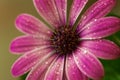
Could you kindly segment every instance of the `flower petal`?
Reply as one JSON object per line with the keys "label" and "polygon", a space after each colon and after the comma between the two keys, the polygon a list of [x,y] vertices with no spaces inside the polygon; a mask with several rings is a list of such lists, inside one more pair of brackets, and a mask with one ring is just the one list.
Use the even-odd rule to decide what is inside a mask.
{"label": "flower petal", "polygon": [[13,65],[11,71],[14,76],[18,76],[22,75],[27,72],[40,60],[42,60],[49,55],[51,55],[52,50],[51,50],[47,48],[42,48],[40,49],[35,49],[27,53],[19,58]]}
{"label": "flower petal", "polygon": [[38,12],[43,19],[47,22],[53,26],[55,26],[55,27],[59,25],[60,25],[61,22],[60,21],[59,15],[57,10],[56,7],[54,0],[33,0],[35,6]]}
{"label": "flower petal", "polygon": [[21,37],[18,37],[14,40],[13,40],[10,46],[10,51],[16,54],[19,54],[27,52],[32,50],[36,48],[38,48],[44,46],[49,46],[49,41],[39,37],[31,36],[19,36]]}
{"label": "flower petal", "polygon": [[81,30],[81,28],[85,28],[82,26],[84,26],[90,22],[91,21],[95,19],[101,18],[102,17],[108,14],[113,8],[115,6],[116,0],[96,0],[98,1],[94,3],[83,15],[78,26],[79,30]]}
{"label": "flower petal", "polygon": [[43,80],[46,72],[50,65],[51,65],[52,61],[54,61],[55,58],[57,58],[57,55],[52,55],[52,56],[41,62],[39,62],[35,67],[34,66],[32,70],[27,77],[26,80]]}
{"label": "flower petal", "polygon": [[92,53],[96,56],[100,58],[107,59],[115,59],[119,57],[120,57],[120,48],[115,44],[111,41],[107,40],[96,40],[92,41],[93,40],[89,41],[85,41],[81,42],[81,45],[80,46],[84,47],[84,48]]}
{"label": "flower petal", "polygon": [[61,26],[65,25],[66,23],[67,18],[66,20],[67,17],[66,14],[67,16],[67,0],[55,0],[56,7],[58,11],[60,18],[61,22]]}
{"label": "flower petal", "polygon": [[43,80],[62,80],[63,76],[64,62],[64,57],[62,56],[63,57],[60,56],[56,61],[51,64],[47,72],[46,71],[45,79]]}
{"label": "flower petal", "polygon": [[104,72],[102,64],[101,64],[97,58],[88,51],[83,49],[82,51],[82,49],[78,49],[75,53],[73,53],[74,58],[77,65],[81,71],[82,72],[87,76],[93,79],[98,80],[100,79],[104,76]]}
{"label": "flower petal", "polygon": [[74,60],[73,55],[70,55],[66,57],[66,69],[65,67],[66,75],[68,80],[88,80],[88,79],[79,69],[76,64]]}
{"label": "flower petal", "polygon": [[115,17],[107,17],[105,18],[101,18],[97,20],[92,21],[92,22],[87,25],[86,24],[86,28],[80,33],[81,38],[84,39],[97,39],[101,38],[106,37],[120,30],[120,19]]}
{"label": "flower petal", "polygon": [[74,25],[74,24],[78,17],[81,12],[88,1],[89,0],[73,0],[73,1],[70,12],[69,21],[69,22],[71,26]]}
{"label": "flower petal", "polygon": [[51,32],[49,28],[43,23],[36,18],[31,15],[27,14],[22,14],[18,16],[15,23],[17,28],[22,32],[26,34],[37,35],[48,37],[50,36],[50,32]]}

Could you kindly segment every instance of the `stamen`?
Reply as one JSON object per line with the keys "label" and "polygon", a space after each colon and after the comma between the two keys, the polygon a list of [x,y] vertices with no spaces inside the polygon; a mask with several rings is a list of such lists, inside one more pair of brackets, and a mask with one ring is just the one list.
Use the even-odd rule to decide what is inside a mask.
{"label": "stamen", "polygon": [[76,51],[77,46],[78,46],[80,41],[79,40],[79,36],[77,32],[78,31],[73,31],[71,26],[61,26],[54,31],[56,32],[52,34],[51,39],[51,45],[53,45],[52,49],[53,47],[56,51],[56,53],[65,54],[69,54],[73,52],[75,49]]}

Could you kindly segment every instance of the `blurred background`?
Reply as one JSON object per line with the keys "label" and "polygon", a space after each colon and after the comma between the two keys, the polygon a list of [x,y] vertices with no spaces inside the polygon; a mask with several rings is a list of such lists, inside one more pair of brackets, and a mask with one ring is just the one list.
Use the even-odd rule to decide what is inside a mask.
{"label": "blurred background", "polygon": [[[0,80],[24,80],[24,77],[26,76],[18,77],[16,78],[11,75],[10,69],[15,60],[20,56],[18,55],[14,55],[9,52],[9,45],[11,41],[11,40],[20,35],[22,35],[22,33],[18,31],[15,27],[14,23],[15,19],[17,16],[18,15],[22,13],[28,13],[33,15],[39,18],[40,18],[34,7],[33,2],[32,4],[32,0],[24,1],[26,0],[0,0]],[[115,60],[107,61],[101,60],[105,68],[106,75],[105,76],[104,80],[120,80],[120,59]],[[119,17],[120,17],[120,0],[117,0],[117,4],[115,8],[111,11],[109,15],[113,15]],[[115,34],[108,39],[110,39],[114,41],[119,45],[120,45],[119,38],[119,33],[117,33]],[[87,7],[92,4],[92,3],[96,1],[94,0],[89,0],[88,6]],[[70,1],[72,0],[67,0]],[[115,36],[117,37],[114,37]]]}

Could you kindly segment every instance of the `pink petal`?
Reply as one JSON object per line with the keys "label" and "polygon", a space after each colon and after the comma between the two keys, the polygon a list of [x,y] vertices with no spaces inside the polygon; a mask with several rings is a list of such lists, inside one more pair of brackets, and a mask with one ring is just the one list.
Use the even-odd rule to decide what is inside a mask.
{"label": "pink petal", "polygon": [[115,6],[116,0],[97,0],[88,10],[84,13],[80,21],[78,29],[79,28],[80,29],[84,27],[82,26],[84,26],[90,22],[91,21],[95,19],[101,18],[102,17],[108,14],[113,8]]}
{"label": "pink petal", "polygon": [[87,25],[86,24],[86,28],[80,33],[81,38],[84,39],[97,39],[109,36],[109,35],[113,34],[118,31],[120,30],[120,19],[115,17],[107,17],[105,18],[101,18],[97,20],[93,21]]}
{"label": "pink petal", "polygon": [[62,80],[63,75],[64,63],[64,57],[62,56],[63,57],[60,56],[56,61],[51,64],[45,76],[45,79],[43,80]]}
{"label": "pink petal", "polygon": [[43,46],[47,46],[48,45],[49,47],[49,41],[39,37],[31,36],[21,36],[19,37],[18,37],[14,40],[12,42],[10,46],[10,51],[16,54],[19,54],[27,52],[32,50],[36,48],[42,47]]}
{"label": "pink petal", "polygon": [[56,59],[57,57],[56,53],[55,55],[53,55],[45,60],[43,61],[38,63],[32,70],[27,77],[26,80],[43,80],[46,72],[50,65],[51,65],[52,61],[54,61],[55,57]]}
{"label": "pink petal", "polygon": [[90,41],[85,41],[81,42],[81,45],[80,46],[84,47],[84,48],[92,53],[96,56],[100,58],[107,59],[115,59],[120,57],[120,50],[118,46],[111,41],[105,40],[93,40],[95,41],[92,40]]}
{"label": "pink petal", "polygon": [[100,79],[101,80],[104,75],[104,72],[103,67],[101,63],[99,61],[93,54],[88,51],[84,49],[82,50],[83,49],[79,49],[74,53],[73,54],[74,58],[77,65],[82,72],[89,77],[93,79],[98,80]]}
{"label": "pink petal", "polygon": [[88,1],[89,0],[73,0],[73,1],[70,11],[69,21],[70,25],[74,25],[75,22],[78,17],[86,4]]}
{"label": "pink petal", "polygon": [[45,21],[49,23],[53,26],[55,26],[55,27],[60,25],[61,22],[60,21],[59,15],[57,10],[56,7],[54,0],[33,0],[35,6],[37,10],[40,15]]}
{"label": "pink petal", "polygon": [[15,22],[17,28],[22,32],[26,34],[36,35],[48,37],[50,36],[50,32],[51,32],[49,28],[43,23],[36,18],[31,15],[27,14],[22,14],[18,16],[16,20],[16,24]]}
{"label": "pink petal", "polygon": [[39,49],[35,49],[27,53],[19,58],[13,65],[11,71],[14,76],[18,76],[22,75],[30,70],[33,66],[37,64],[39,60],[42,60],[49,55],[51,55],[52,50],[47,48],[43,48]]}
{"label": "pink petal", "polygon": [[73,55],[70,55],[66,57],[66,68],[65,69],[67,78],[69,79],[67,80],[88,80],[88,79],[79,69],[76,64],[74,60]]}
{"label": "pink petal", "polygon": [[67,0],[54,0],[56,5],[56,7],[58,11],[61,22],[61,26],[65,25],[66,24],[66,20],[67,16],[66,17],[67,11]]}

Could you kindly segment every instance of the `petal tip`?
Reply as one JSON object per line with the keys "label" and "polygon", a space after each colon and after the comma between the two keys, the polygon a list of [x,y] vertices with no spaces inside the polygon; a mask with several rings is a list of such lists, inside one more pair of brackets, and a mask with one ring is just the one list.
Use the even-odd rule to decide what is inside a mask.
{"label": "petal tip", "polygon": [[18,24],[19,24],[21,17],[22,19],[25,14],[23,13],[24,14],[20,14],[16,17],[15,22],[16,28]]}
{"label": "petal tip", "polygon": [[15,48],[16,42],[15,44],[14,40],[10,43],[9,48],[9,52],[13,54],[19,54],[17,53],[16,52]]}
{"label": "petal tip", "polygon": [[16,77],[20,75],[18,74],[17,71],[14,66],[12,66],[11,71],[13,77]]}
{"label": "petal tip", "polygon": [[9,52],[13,54],[14,54],[14,49],[13,45],[14,47],[14,42],[12,41],[9,46]]}

